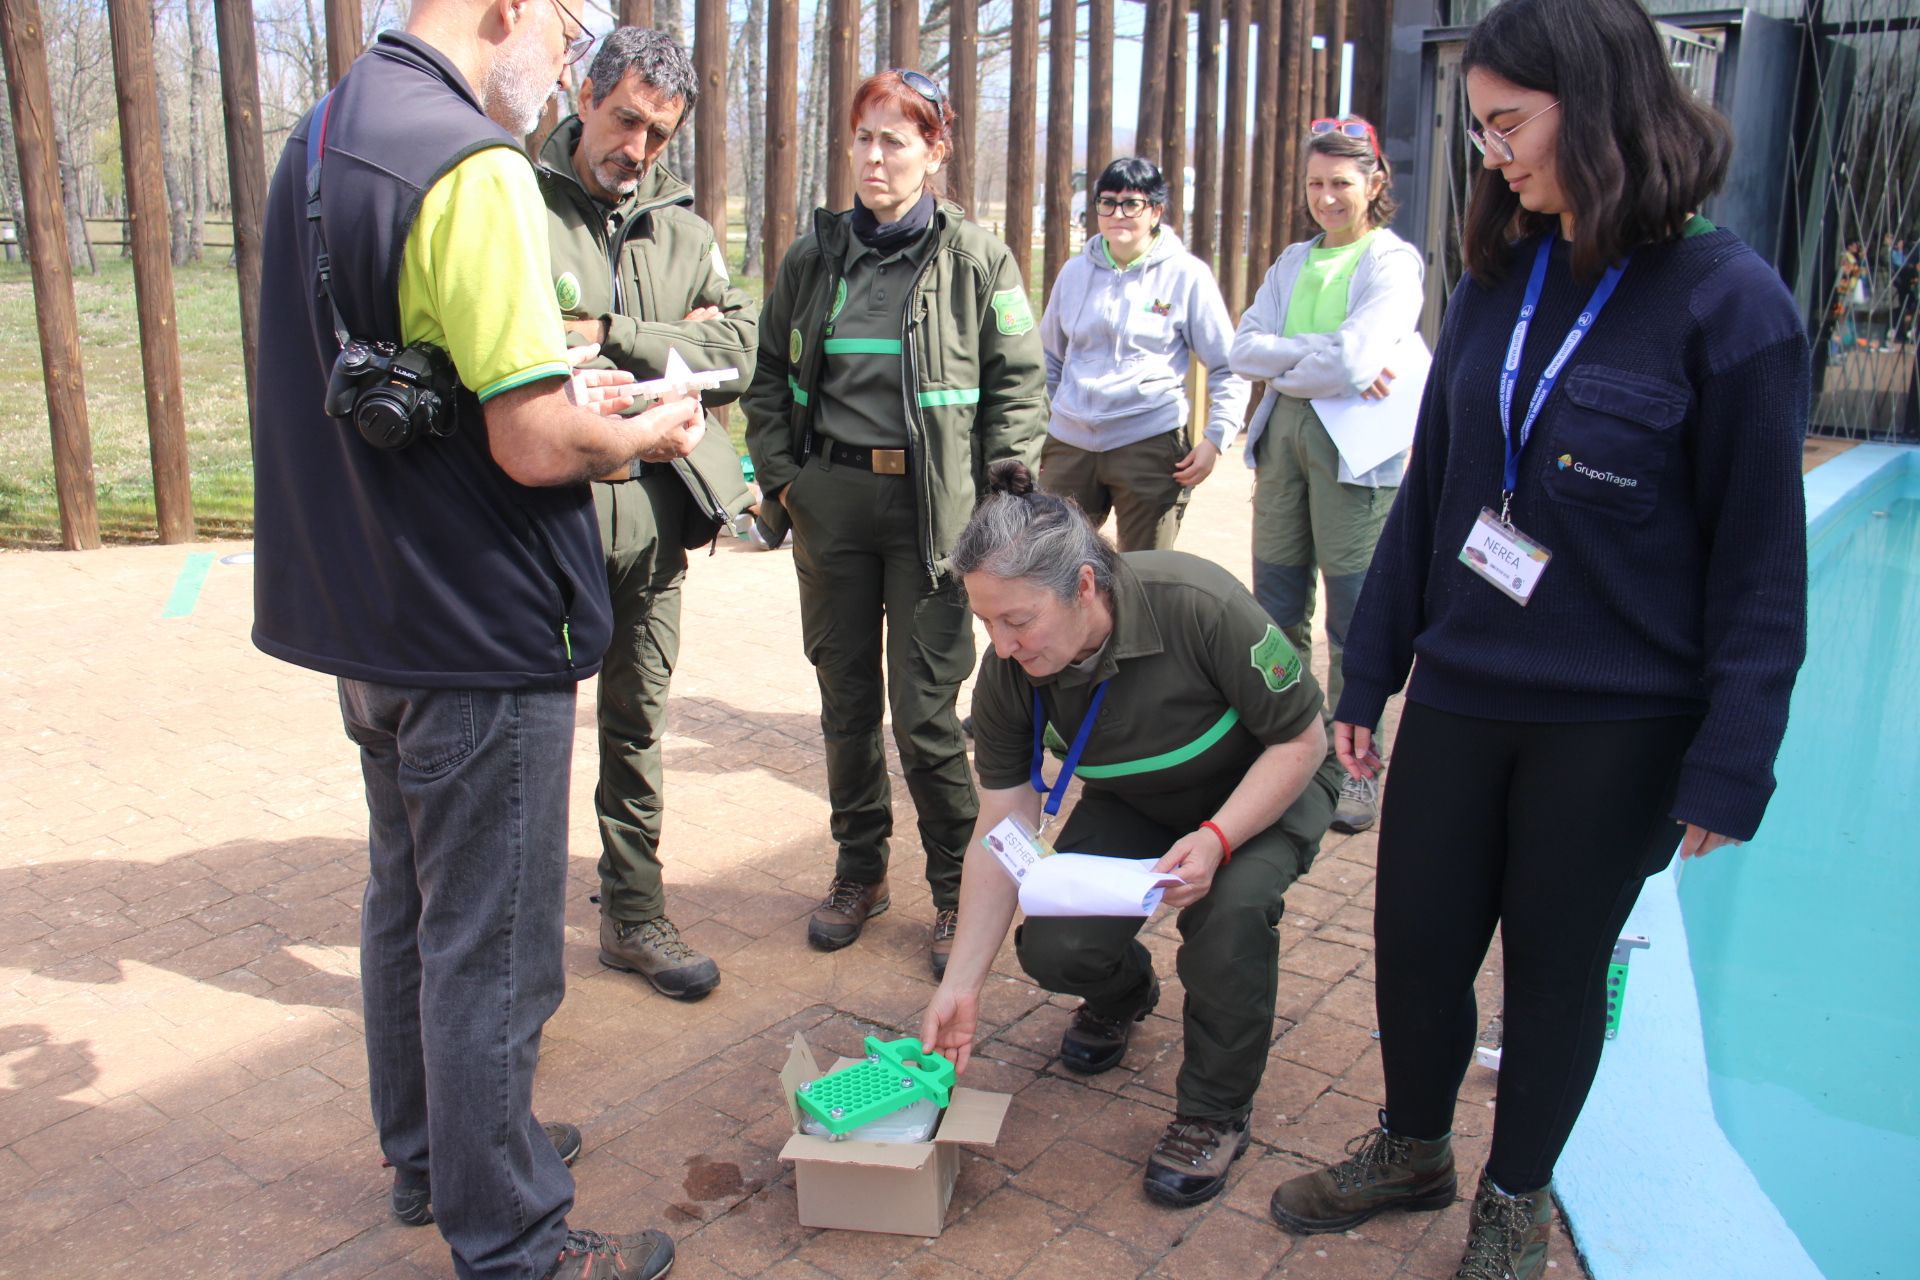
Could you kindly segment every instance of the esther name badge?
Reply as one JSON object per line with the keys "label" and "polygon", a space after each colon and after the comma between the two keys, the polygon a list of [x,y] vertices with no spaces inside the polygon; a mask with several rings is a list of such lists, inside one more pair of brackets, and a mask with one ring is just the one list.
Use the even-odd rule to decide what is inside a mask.
{"label": "esther name badge", "polygon": [[1018,816],[1014,814],[996,824],[983,839],[983,843],[994,855],[1016,883],[1021,882],[1032,868],[1055,851]]}
{"label": "esther name badge", "polygon": [[1459,554],[1460,561],[1520,605],[1525,606],[1551,558],[1551,552],[1510,525],[1502,523],[1490,509],[1483,508]]}

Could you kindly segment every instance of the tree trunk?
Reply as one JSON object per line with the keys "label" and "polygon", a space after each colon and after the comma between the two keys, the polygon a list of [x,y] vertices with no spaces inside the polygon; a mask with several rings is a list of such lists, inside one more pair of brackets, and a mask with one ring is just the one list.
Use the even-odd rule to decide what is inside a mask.
{"label": "tree trunk", "polygon": [[877,73],[887,69],[891,64],[891,0],[874,0],[874,56],[873,71]]}
{"label": "tree trunk", "polygon": [[[22,261],[28,259],[30,251],[25,214],[23,187],[19,174],[11,111],[0,111],[0,200],[15,231],[17,250],[0,255],[5,260],[12,260],[16,252]],[[5,100],[7,95],[5,74],[0,70],[0,100]]]}
{"label": "tree trunk", "polygon": [[71,160],[71,150],[67,140],[63,136],[57,146],[62,195],[68,232],[70,264],[75,273],[83,271],[89,274],[97,274],[98,266],[82,212],[78,169]]}
{"label": "tree trunk", "polygon": [[[169,256],[173,265],[178,266],[188,261],[191,233],[186,165],[178,158],[181,149],[176,145],[172,105],[156,73],[155,88],[166,202],[169,218]],[[157,61],[162,39],[158,9],[153,9],[150,37]],[[129,230],[123,251],[130,256],[132,235]]]}
{"label": "tree trunk", "polygon": [[308,57],[306,65],[309,95],[309,104],[317,104],[327,91],[327,46],[317,0],[304,0],[304,14],[307,36]]}
{"label": "tree trunk", "polygon": [[[696,179],[697,129],[692,113],[676,133],[667,150],[666,159],[669,169],[684,180],[691,182]],[[690,50],[691,46],[679,0],[657,5],[655,12],[655,26],[669,34],[675,42]],[[702,94],[708,90],[702,85]]]}
{"label": "tree trunk", "polygon": [[206,141],[206,90],[204,66],[205,47],[203,17],[200,12],[200,0],[184,0],[189,54],[188,77],[189,127],[188,171],[189,215],[186,260],[196,262],[201,261],[204,242],[208,183],[208,161]]}
{"label": "tree trunk", "polygon": [[743,36],[745,62],[748,145],[742,164],[745,190],[745,224],[742,275],[759,275],[765,205],[766,149],[766,121],[762,105],[766,100],[765,32],[765,0],[749,0]]}
{"label": "tree trunk", "polygon": [[831,43],[830,5],[822,2],[815,5],[815,17],[804,120],[800,135],[804,141],[801,150],[802,168],[798,185],[796,225],[802,234],[812,227],[811,210],[826,204],[826,179],[834,148],[845,146],[845,138],[829,138],[828,77]]}

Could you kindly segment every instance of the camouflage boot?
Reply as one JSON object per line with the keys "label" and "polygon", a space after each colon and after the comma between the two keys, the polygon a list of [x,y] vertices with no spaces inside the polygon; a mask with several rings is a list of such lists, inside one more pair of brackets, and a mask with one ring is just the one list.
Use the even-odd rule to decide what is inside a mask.
{"label": "camouflage boot", "polygon": [[1471,1230],[1465,1254],[1454,1280],[1536,1280],[1545,1273],[1553,1213],[1549,1187],[1513,1196],[1501,1190],[1483,1172],[1473,1209]]}
{"label": "camouflage boot", "polygon": [[1270,1215],[1283,1228],[1297,1235],[1345,1231],[1388,1209],[1426,1211],[1443,1209],[1454,1201],[1457,1183],[1449,1136],[1427,1142],[1389,1133],[1382,1111],[1381,1126],[1347,1143],[1348,1159],[1323,1170],[1289,1179],[1276,1190],[1270,1202]]}

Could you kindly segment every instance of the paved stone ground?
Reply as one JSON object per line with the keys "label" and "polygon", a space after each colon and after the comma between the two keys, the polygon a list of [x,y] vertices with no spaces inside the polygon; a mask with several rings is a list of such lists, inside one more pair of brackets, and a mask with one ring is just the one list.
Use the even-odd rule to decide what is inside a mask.
{"label": "paved stone ground", "polygon": [[[249,646],[252,570],[216,562],[189,616],[161,617],[189,553],[246,551],[232,545],[4,555],[0,562],[0,1107],[0,1275],[406,1277],[451,1275],[438,1234],[392,1223],[366,1098],[356,959],[366,820],[355,754],[342,733],[331,680],[266,659]],[[796,1224],[791,1170],[775,1159],[789,1128],[774,1076],[797,1029],[822,1053],[852,1051],[866,1032],[911,1032],[932,989],[923,954],[932,913],[902,787],[893,907],[851,950],[823,956],[804,945],[804,922],[831,869],[815,684],[801,655],[790,557],[731,545],[695,562],[687,594],[685,654],[675,682],[665,849],[672,915],[725,972],[715,996],[687,1007],[596,963],[591,688],[581,702],[574,776],[567,998],[545,1037],[537,1107],[584,1129],[576,1223],[618,1230],[654,1223],[678,1237],[681,1277],[1049,1276],[1447,1277],[1457,1261],[1468,1209],[1381,1220],[1346,1234],[1296,1242],[1266,1219],[1270,1191],[1371,1125],[1383,1090],[1373,1024],[1370,941],[1374,837],[1332,837],[1286,906],[1278,1019],[1251,1148],[1222,1199],[1186,1213],[1156,1208],[1139,1191],[1140,1166],[1170,1115],[1180,1024],[1151,1016],[1122,1068],[1088,1081],[1061,1072],[1054,1055],[1072,1006],[1027,984],[1007,949],[984,999],[988,1036],[965,1082],[1015,1095],[1001,1143],[966,1156],[944,1236],[934,1239],[805,1230]],[[1246,573],[1251,482],[1236,452],[1197,495],[1181,545]],[[1485,1154],[1494,1077],[1473,1068],[1457,1111],[1464,1186]],[[1164,917],[1147,935],[1178,1011],[1172,924]],[[1482,1016],[1498,1011],[1497,955],[1482,978]],[[1581,1272],[1564,1232],[1554,1241],[1555,1275]]]}

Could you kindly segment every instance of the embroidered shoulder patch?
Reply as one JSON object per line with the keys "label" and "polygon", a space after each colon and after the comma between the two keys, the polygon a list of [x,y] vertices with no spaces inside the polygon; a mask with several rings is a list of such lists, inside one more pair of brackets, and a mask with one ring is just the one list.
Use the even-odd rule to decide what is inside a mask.
{"label": "embroidered shoulder patch", "polygon": [[803,340],[800,330],[796,327],[790,331],[789,354],[789,363],[796,366],[800,361],[803,350]]}
{"label": "embroidered shoulder patch", "polygon": [[1026,292],[1018,288],[993,292],[991,299],[998,330],[1003,335],[1014,336],[1028,332],[1034,327],[1034,320]]}
{"label": "embroidered shoulder patch", "polygon": [[844,277],[839,280],[835,297],[826,319],[827,324],[832,324],[844,307],[847,300],[848,292],[847,282]]}
{"label": "embroidered shoulder patch", "polygon": [[1277,625],[1270,624],[1261,640],[1251,647],[1251,664],[1272,692],[1282,692],[1298,683],[1303,665],[1297,652]]}
{"label": "embroidered shoulder patch", "polygon": [[562,311],[572,311],[580,305],[581,298],[579,281],[571,272],[563,272],[554,282],[556,301]]}

